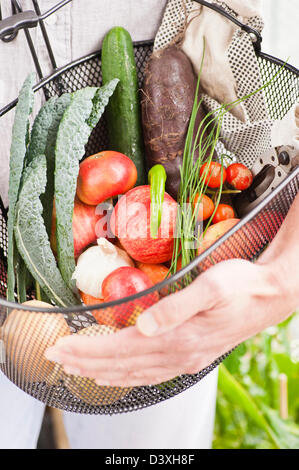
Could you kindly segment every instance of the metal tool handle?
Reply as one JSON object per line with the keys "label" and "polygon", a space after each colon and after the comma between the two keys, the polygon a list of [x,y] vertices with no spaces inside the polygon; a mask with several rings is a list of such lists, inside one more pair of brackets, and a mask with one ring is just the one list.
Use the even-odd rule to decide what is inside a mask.
{"label": "metal tool handle", "polygon": [[241,22],[234,16],[229,13],[222,7],[214,3],[210,3],[204,0],[193,0],[200,4],[217,12],[228,19],[241,28],[241,29],[249,34],[252,40],[256,53],[260,54],[261,50],[262,36],[258,31],[248,25]]}

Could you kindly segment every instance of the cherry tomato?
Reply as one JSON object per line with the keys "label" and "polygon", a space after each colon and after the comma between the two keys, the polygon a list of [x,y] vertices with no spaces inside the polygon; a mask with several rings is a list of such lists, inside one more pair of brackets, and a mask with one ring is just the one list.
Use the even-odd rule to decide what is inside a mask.
{"label": "cherry tomato", "polygon": [[221,177],[223,172],[223,184],[226,180],[226,170],[224,167],[222,171],[222,166],[220,163],[216,162],[211,162],[210,164],[208,163],[203,164],[200,171],[200,176],[204,175],[205,176],[205,184],[206,184],[211,188],[219,188],[221,184]]}
{"label": "cherry tomato", "polygon": [[227,168],[227,181],[231,186],[237,190],[241,190],[242,191],[248,189],[251,185],[253,181],[253,175],[250,169],[249,169],[244,165],[240,163],[234,163]]}
{"label": "cherry tomato", "polygon": [[[199,203],[199,195],[198,193],[195,197],[194,202],[194,207],[197,211],[198,215],[198,221],[204,221],[210,218],[214,211],[215,207],[214,203],[211,198],[205,195],[202,195],[202,196]],[[199,207],[196,207],[198,203]]]}
{"label": "cherry tomato", "polygon": [[235,217],[235,213],[233,208],[232,207],[232,206],[225,204],[219,204],[214,217],[212,221],[213,224],[215,224],[222,221],[230,219],[232,219]]}

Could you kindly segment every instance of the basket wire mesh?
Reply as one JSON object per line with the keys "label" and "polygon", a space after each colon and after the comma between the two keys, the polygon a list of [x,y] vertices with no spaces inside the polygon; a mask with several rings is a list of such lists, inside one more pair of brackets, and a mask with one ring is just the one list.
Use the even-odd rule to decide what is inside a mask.
{"label": "basket wire mesh", "polygon": [[[236,226],[227,234],[192,263],[167,281],[131,298],[108,304],[91,307],[78,307],[71,309],[55,309],[51,310],[37,309],[10,304],[4,300],[6,295],[7,249],[7,211],[0,202],[0,370],[16,385],[30,395],[50,406],[73,412],[89,414],[114,414],[137,410],[159,403],[184,391],[198,382],[221,363],[227,355],[217,359],[208,367],[196,374],[177,377],[164,384],[128,389],[97,386],[93,380],[67,375],[60,366],[46,361],[43,356],[45,349],[54,343],[60,335],[78,332],[91,336],[95,334],[109,334],[115,332],[118,328],[134,324],[138,315],[160,298],[175,290],[183,289],[185,285],[215,264],[228,259],[239,258],[254,261],[273,239],[284,220],[299,190],[299,168],[296,168],[276,189]],[[64,92],[72,92],[87,86],[101,86],[101,55],[99,51],[57,70],[48,78],[43,80],[35,87],[35,91],[42,89],[48,97],[59,96]],[[287,113],[298,97],[298,82],[299,72],[290,66],[286,66],[283,71],[266,91],[268,101],[271,105],[269,110],[273,119],[280,119]],[[104,117],[93,132],[88,143],[85,156],[89,156],[108,148],[108,135]],[[134,49],[140,88],[142,84],[146,64],[152,52],[152,42],[135,43]],[[283,63],[279,60],[259,53],[259,62],[263,83],[274,76]],[[105,318],[106,327],[98,325],[95,319]],[[28,299],[34,298],[34,290],[28,289]],[[5,112],[13,107],[13,103],[5,108]]]}

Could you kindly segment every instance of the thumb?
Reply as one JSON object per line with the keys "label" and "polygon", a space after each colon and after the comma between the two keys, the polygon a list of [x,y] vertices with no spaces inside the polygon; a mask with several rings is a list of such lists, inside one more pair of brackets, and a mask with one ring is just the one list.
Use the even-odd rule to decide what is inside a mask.
{"label": "thumb", "polygon": [[171,330],[182,324],[195,315],[201,312],[211,309],[215,304],[216,299],[215,292],[215,287],[207,274],[209,273],[202,273],[191,285],[176,293],[166,297],[139,316],[136,323],[137,328],[144,336],[154,336],[162,334],[167,331]]}

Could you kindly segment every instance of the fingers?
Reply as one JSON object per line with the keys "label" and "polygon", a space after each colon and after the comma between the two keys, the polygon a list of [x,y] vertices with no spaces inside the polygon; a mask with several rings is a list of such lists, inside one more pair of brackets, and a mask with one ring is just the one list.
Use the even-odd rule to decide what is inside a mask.
{"label": "fingers", "polygon": [[152,336],[159,335],[177,327],[198,313],[209,310],[214,307],[215,303],[219,300],[215,295],[215,291],[216,287],[213,282],[212,278],[208,273],[204,273],[199,277],[189,286],[177,293],[170,295],[154,305],[139,317],[138,317],[136,325],[139,331],[146,336]]}
{"label": "fingers", "polygon": [[156,367],[148,370],[140,375],[130,376],[120,376],[116,378],[107,378],[102,377],[96,380],[97,385],[102,385],[120,387],[137,387],[142,386],[157,385],[171,380],[176,377],[177,374],[173,371],[165,369],[166,368]]}
{"label": "fingers", "polygon": [[95,378],[101,377],[104,374],[113,376],[114,375],[131,375],[136,372],[140,372],[155,367],[167,367],[171,365],[175,365],[177,361],[177,357],[175,355],[173,358],[161,353],[150,354],[127,358],[112,358],[98,359],[78,357],[70,355],[61,355],[61,360],[66,373],[74,375],[80,375]]}
{"label": "fingers", "polygon": [[63,355],[88,358],[115,358],[113,359],[129,357],[136,354],[137,350],[141,354],[158,353],[162,351],[164,346],[159,338],[144,338],[136,328],[130,327],[111,335],[102,335],[94,337],[81,336],[77,335],[72,335],[60,338],[53,347],[47,349],[45,355],[48,360],[61,363]]}

